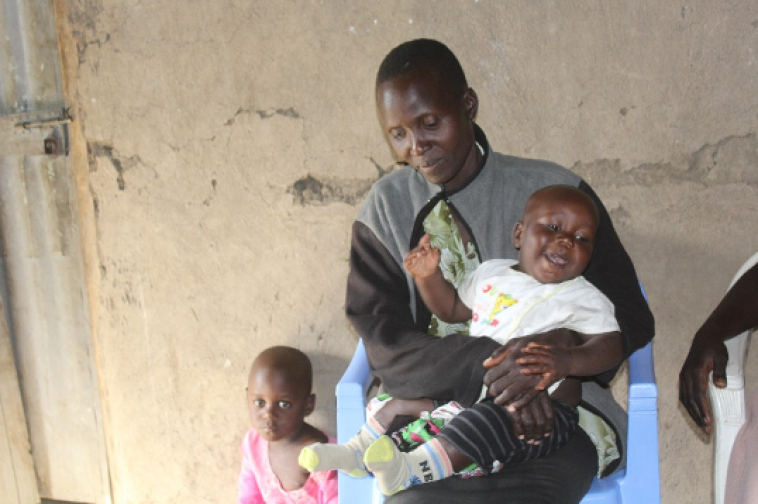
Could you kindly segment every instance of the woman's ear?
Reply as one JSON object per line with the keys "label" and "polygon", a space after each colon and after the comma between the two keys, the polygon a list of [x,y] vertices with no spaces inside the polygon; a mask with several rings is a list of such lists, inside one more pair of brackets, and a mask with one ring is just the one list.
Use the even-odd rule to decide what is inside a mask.
{"label": "woman's ear", "polygon": [[522,244],[522,238],[523,230],[524,226],[523,221],[518,221],[514,226],[512,234],[512,240],[514,248],[520,251]]}
{"label": "woman's ear", "polygon": [[464,106],[466,110],[467,115],[470,120],[474,121],[478,112],[478,98],[475,92],[472,88],[468,88],[464,95]]}

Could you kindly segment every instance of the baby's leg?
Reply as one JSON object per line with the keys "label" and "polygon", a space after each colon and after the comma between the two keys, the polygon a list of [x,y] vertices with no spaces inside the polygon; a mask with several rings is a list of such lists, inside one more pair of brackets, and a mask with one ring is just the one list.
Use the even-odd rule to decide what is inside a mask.
{"label": "baby's leg", "polygon": [[473,462],[477,463],[486,473],[495,472],[504,464],[534,459],[548,454],[564,445],[576,430],[578,419],[576,408],[555,401],[555,422],[551,435],[539,444],[530,444],[514,436],[508,413],[500,406],[488,401],[466,410],[450,421],[436,438],[408,453],[401,453],[386,435],[367,448],[364,458],[366,468],[374,474],[383,493],[390,495],[415,485],[444,479],[465,468]]}
{"label": "baby's leg", "polygon": [[416,447],[413,451],[406,453],[401,452],[389,436],[382,436],[367,448],[364,458],[365,466],[376,477],[380,490],[386,495],[391,495],[418,484],[431,482],[446,478],[454,474],[453,464],[440,440],[436,438]]}
{"label": "baby's leg", "polygon": [[385,433],[386,428],[395,416],[401,415],[417,417],[424,411],[428,411],[434,407],[432,401],[427,399],[411,400],[394,399],[387,396],[381,396],[372,400],[367,409],[367,420],[365,424],[353,438],[343,445],[321,443],[313,444],[302,449],[298,461],[301,466],[310,472],[330,470],[340,470],[354,477],[362,477],[367,475],[363,460],[365,449],[378,438]]}
{"label": "baby's leg", "polygon": [[466,456],[476,462],[486,473],[497,472],[502,465],[539,458],[555,451],[566,444],[578,427],[578,413],[576,408],[553,400],[554,412],[554,424],[550,435],[538,444],[519,439],[513,432],[510,416],[504,408],[487,399],[464,411],[445,426],[439,435],[439,439],[447,443],[457,452]]}

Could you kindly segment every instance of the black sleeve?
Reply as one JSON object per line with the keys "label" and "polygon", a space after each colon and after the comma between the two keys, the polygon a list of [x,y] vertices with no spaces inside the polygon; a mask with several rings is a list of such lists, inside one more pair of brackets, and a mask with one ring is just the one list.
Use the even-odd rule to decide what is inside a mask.
{"label": "black sleeve", "polygon": [[346,301],[347,317],[363,339],[372,371],[383,383],[388,392],[396,397],[405,398],[427,397],[432,399],[455,400],[466,406],[473,404],[481,392],[485,370],[481,363],[500,345],[488,337],[475,338],[462,335],[451,335],[441,338],[428,334],[415,323],[409,306],[410,296],[407,280],[401,265],[397,263],[371,230],[361,222],[356,222],[353,227]]}
{"label": "black sleeve", "polygon": [[[607,210],[593,190],[586,182],[582,181],[578,188],[586,193],[596,202],[601,217],[591,260],[584,274],[585,278],[603,292],[615,306],[615,314],[623,337],[625,358],[652,340],[654,333],[654,321],[652,313],[642,294],[634,266],[616,233]],[[598,381],[607,383],[612,379],[619,367],[597,376]]]}

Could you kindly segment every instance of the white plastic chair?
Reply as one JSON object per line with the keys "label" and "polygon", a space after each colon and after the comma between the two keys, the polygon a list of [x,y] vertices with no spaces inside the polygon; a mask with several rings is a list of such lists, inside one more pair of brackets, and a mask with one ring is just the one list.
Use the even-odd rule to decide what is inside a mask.
{"label": "white plastic chair", "polygon": [[[745,421],[744,362],[748,351],[751,331],[747,331],[725,342],[729,356],[726,372],[727,380],[727,387],[723,389],[715,387],[711,378],[708,384],[715,425],[714,468],[713,488],[715,504],[723,504],[725,495],[728,464],[736,435]],[[758,252],[741,267],[730,284],[730,289],[734,284],[744,273],[758,262]]]}

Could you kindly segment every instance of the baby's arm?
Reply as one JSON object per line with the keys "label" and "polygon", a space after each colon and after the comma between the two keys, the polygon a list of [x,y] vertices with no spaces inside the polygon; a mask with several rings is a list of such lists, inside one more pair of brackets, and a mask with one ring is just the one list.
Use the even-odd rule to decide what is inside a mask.
{"label": "baby's arm", "polygon": [[471,318],[472,312],[460,299],[455,288],[445,280],[439,265],[441,253],[439,249],[432,248],[429,235],[425,234],[420,240],[418,245],[407,254],[404,263],[407,270],[413,277],[420,294],[427,307],[440,319],[446,322],[465,322]]}
{"label": "baby's arm", "polygon": [[617,365],[623,361],[623,345],[621,333],[617,331],[593,335],[577,334],[583,340],[580,345],[568,348],[546,343],[531,343],[522,350],[522,356],[517,359],[517,363],[521,365],[523,374],[543,374],[543,379],[537,388],[546,389],[549,385],[569,376],[583,377],[597,375]]}

